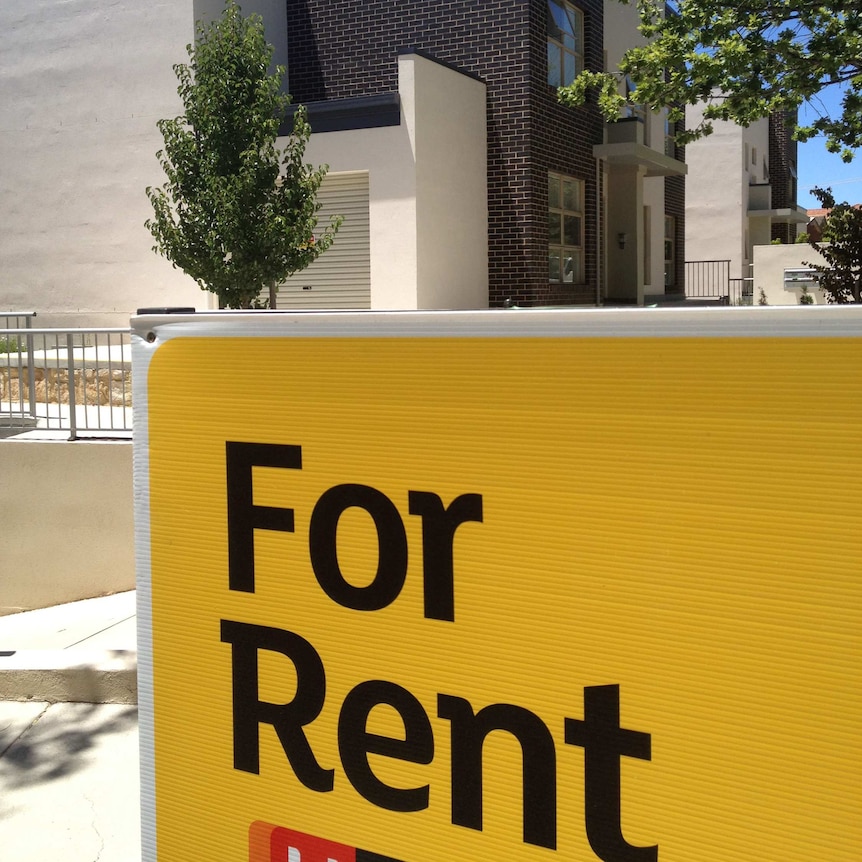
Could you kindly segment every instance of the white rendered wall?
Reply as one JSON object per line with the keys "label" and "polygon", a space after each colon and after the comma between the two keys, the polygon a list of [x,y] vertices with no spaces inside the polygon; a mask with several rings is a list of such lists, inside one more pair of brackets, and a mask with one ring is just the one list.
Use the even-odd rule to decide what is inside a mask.
{"label": "white rendered wall", "polygon": [[[750,185],[764,183],[764,159],[768,160],[769,139],[768,119],[756,121],[748,129],[726,121],[714,121],[712,134],[686,146],[686,160],[689,167],[686,189],[686,260],[730,260],[731,278],[744,278],[750,275],[751,251],[752,245],[768,243],[771,235],[771,223],[768,218],[748,220]],[[686,113],[687,125],[690,129],[700,123],[704,105],[689,106]],[[752,164],[752,152],[756,152],[756,165]]]}
{"label": "white rendered wall", "polygon": [[132,442],[65,442],[19,438],[0,441],[0,474],[3,478],[4,493],[0,496],[0,615],[130,590],[135,586],[132,467]]}
{"label": "white rendered wall", "polygon": [[416,160],[417,186],[418,286],[417,309],[475,309],[488,307],[488,240],[486,88],[483,83],[416,55],[399,57],[399,75],[413,75],[415,106],[411,120]]}
{"label": "white rendered wall", "polygon": [[416,308],[417,281],[416,194],[415,167],[411,145],[406,125],[388,127],[313,134],[305,151],[306,161],[315,164],[328,164],[330,172],[369,171],[370,260],[371,264],[371,308],[376,309],[399,308]]}
{"label": "white rendered wall", "polygon": [[[689,168],[686,189],[686,259],[691,261],[731,259],[731,277],[740,277],[744,254],[744,234],[743,209],[747,204],[747,175],[744,168],[740,126],[727,122],[715,121],[713,135],[686,145],[686,158]],[[686,127],[694,128],[702,116],[702,105],[686,109]]]}
{"label": "white rendered wall", "polygon": [[38,325],[125,325],[135,308],[146,305],[206,305],[206,299],[194,282],[151,251],[153,240],[143,224],[152,212],[144,188],[164,181],[155,154],[163,143],[155,121],[180,113],[172,64],[186,60],[185,46],[193,35],[192,3],[167,0],[145,3],[129,0],[4,0],[0,5],[0,221],[0,308],[38,310]]}
{"label": "white rendered wall", "polygon": [[399,92],[402,110],[401,126],[313,134],[306,150],[306,160],[315,164],[328,164],[331,172],[368,170],[372,309],[459,309],[486,308],[488,304],[487,197],[485,85],[417,54],[399,56]]}
{"label": "white rendered wall", "polygon": [[[753,217],[749,214],[751,210],[761,209],[771,210],[771,189],[755,187],[768,185],[769,120],[764,118],[754,122],[749,127],[741,129],[742,145],[741,157],[744,163],[744,176],[745,192],[744,207],[741,213],[743,230],[743,245],[739,273],[742,278],[750,277],[753,260],[753,248],[758,245],[765,245],[771,242],[772,219],[768,216],[762,217]],[[758,195],[761,202],[755,206],[751,195]],[[731,277],[736,276],[731,262]]]}
{"label": "white rendered wall", "polygon": [[[665,184],[663,176],[645,177],[630,169],[623,169],[627,175],[611,182],[610,188],[617,188],[616,200],[609,199],[607,226],[608,272],[608,297],[614,299],[614,279],[621,283],[639,280],[638,301],[642,301],[644,296],[664,294],[664,248]],[[604,6],[604,46],[607,70],[616,72],[625,50],[647,43],[638,30],[640,19],[636,4],[610,3]],[[653,150],[664,154],[665,111],[646,114],[644,142]],[[619,250],[617,236],[622,232],[628,236],[625,250]],[[645,225],[643,207],[648,207],[650,222]],[[641,188],[633,193],[631,183],[642,183]],[[647,253],[643,247],[646,241],[650,245]],[[625,93],[623,81],[619,91]]]}
{"label": "white rendered wall", "polygon": [[[768,305],[797,305],[802,293],[801,286],[785,286],[785,269],[799,269],[806,268],[810,262],[821,264],[827,263],[820,252],[807,243],[776,245],[758,245],[753,248],[753,301],[757,304],[762,289]],[[815,304],[827,304],[827,300],[820,288],[809,286],[809,293],[814,299]]]}

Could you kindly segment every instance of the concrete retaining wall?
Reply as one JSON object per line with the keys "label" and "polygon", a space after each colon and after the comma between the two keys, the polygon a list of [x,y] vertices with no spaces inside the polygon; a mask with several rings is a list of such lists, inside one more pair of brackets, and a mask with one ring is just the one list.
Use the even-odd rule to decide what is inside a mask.
{"label": "concrete retaining wall", "polygon": [[[806,268],[810,262],[825,263],[825,258],[807,243],[790,244],[755,246],[753,251],[754,257],[753,280],[754,302],[758,302],[762,289],[768,305],[799,305],[802,292],[801,286],[785,283],[785,270]],[[821,289],[810,284],[809,292],[816,304],[827,304],[828,300]]]}
{"label": "concrete retaining wall", "polygon": [[0,615],[133,589],[135,585],[133,518],[132,441],[52,441],[11,438],[0,443]]}

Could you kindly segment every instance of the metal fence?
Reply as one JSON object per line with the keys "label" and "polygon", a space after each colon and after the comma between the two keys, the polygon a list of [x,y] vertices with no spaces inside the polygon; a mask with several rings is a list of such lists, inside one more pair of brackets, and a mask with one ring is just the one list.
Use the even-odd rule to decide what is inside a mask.
{"label": "metal fence", "polygon": [[729,289],[728,300],[731,305],[753,305],[753,278],[733,278],[729,280]]}
{"label": "metal fence", "polygon": [[751,304],[751,279],[735,278],[730,277],[731,260],[685,261],[685,299],[710,300],[729,305],[740,305]]}
{"label": "metal fence", "polygon": [[71,439],[82,437],[128,437],[132,432],[131,357],[129,330],[120,328],[71,329],[35,328],[29,325],[29,319],[20,314],[0,313],[0,321],[13,322],[20,325],[0,329],[0,427],[4,432],[3,436],[32,429],[62,432],[61,436]]}
{"label": "metal fence", "polygon": [[685,288],[686,298],[707,299],[721,299],[728,295],[728,290],[730,278],[730,260],[698,260],[685,262]]}

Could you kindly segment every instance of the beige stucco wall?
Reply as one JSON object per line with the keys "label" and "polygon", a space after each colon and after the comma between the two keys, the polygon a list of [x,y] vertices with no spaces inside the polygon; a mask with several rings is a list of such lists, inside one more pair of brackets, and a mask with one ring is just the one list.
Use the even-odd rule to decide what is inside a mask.
{"label": "beige stucco wall", "polygon": [[[797,305],[802,292],[801,287],[785,288],[784,277],[786,269],[797,269],[805,267],[808,262],[825,263],[823,256],[815,249],[807,243],[778,245],[763,245],[755,246],[753,252],[753,300],[757,303],[762,289],[769,305]],[[809,292],[814,298],[815,304],[827,304],[826,298],[820,288],[809,286]]]}
{"label": "beige stucco wall", "polygon": [[133,589],[135,585],[132,470],[132,442],[71,442],[18,439],[0,440],[0,475],[3,479],[0,494],[0,615]]}
{"label": "beige stucco wall", "polygon": [[0,307],[39,310],[41,325],[127,325],[130,312],[142,305],[207,305],[195,283],[151,251],[152,239],[143,224],[152,212],[144,188],[164,181],[155,154],[163,143],[155,121],[178,114],[180,106],[172,64],[186,60],[185,46],[194,33],[192,3],[169,0],[142,3],[132,0],[4,0],[0,5],[0,159],[0,224]]}

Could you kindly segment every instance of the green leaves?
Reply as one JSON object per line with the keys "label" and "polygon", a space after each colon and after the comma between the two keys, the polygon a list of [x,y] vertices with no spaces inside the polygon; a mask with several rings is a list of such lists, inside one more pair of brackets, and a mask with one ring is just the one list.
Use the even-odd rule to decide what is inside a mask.
{"label": "green leaves", "polygon": [[279,127],[289,104],[289,97],[281,92],[282,67],[269,74],[273,48],[266,43],[260,17],[243,18],[235,0],[229,0],[221,19],[206,29],[199,25],[195,44],[187,47],[191,62],[174,66],[185,113],[179,117],[158,122],[165,148],[156,154],[167,179],[164,187],[146,189],[155,215],[145,223],[155,239],[154,249],[190,275],[202,288],[216,293],[227,308],[250,307],[262,290],[305,268],[331,245],[341,220],[336,218],[317,236],[317,193],[327,169],[303,165],[304,152],[311,132],[304,107],[297,108],[292,131],[282,152],[276,146]]}
{"label": "green leaves", "polygon": [[[857,0],[840,0],[825,6],[818,0],[745,0],[741,3],[724,0],[681,0],[675,12],[664,13],[664,5],[642,0],[638,6],[641,18],[640,31],[651,41],[646,45],[628,50],[621,61],[619,81],[630,75],[637,85],[636,99],[652,109],[707,102],[703,125],[679,135],[681,144],[710,133],[712,120],[729,120],[745,126],[776,111],[794,110],[829,86],[846,88],[841,109],[835,116],[824,113],[808,126],[796,129],[798,140],[824,134],[830,148],[849,162],[862,142],[862,9]],[[591,89],[598,89],[600,106],[608,121],[619,117],[620,101],[607,95],[611,75],[585,72],[583,77],[559,92],[563,103],[582,104]]]}
{"label": "green leaves", "polygon": [[862,303],[862,209],[852,206],[846,202],[836,203],[831,189],[814,188],[812,193],[828,211],[823,228],[821,241],[809,240],[810,244],[817,249],[826,260],[826,264],[805,262],[818,272],[818,282],[830,301],[836,303]]}

